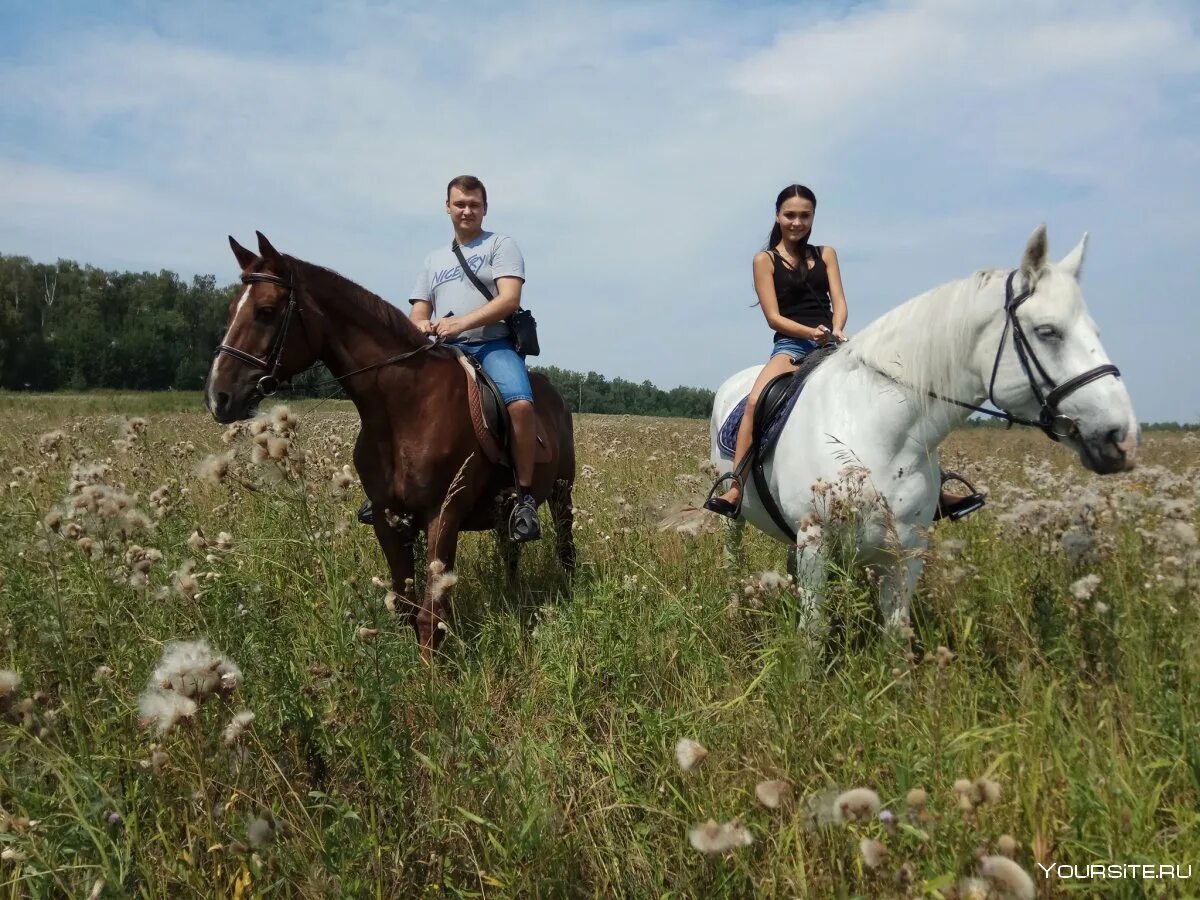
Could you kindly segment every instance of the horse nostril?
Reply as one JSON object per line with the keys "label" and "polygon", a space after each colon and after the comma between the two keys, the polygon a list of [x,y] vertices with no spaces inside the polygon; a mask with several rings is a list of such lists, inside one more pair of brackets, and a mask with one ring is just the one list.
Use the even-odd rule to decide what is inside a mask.
{"label": "horse nostril", "polygon": [[216,392],[216,402],[218,410],[223,410],[228,407],[230,400],[230,394],[226,392]]}

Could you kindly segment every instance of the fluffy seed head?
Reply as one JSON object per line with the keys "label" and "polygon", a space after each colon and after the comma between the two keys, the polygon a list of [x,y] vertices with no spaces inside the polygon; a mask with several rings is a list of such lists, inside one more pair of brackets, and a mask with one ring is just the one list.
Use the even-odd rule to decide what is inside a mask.
{"label": "fluffy seed head", "polygon": [[676,760],[681,770],[688,773],[701,763],[708,754],[708,750],[698,742],[689,738],[682,738],[677,741],[675,749]]}
{"label": "fluffy seed head", "polygon": [[735,820],[724,823],[718,823],[710,818],[707,822],[695,826],[689,830],[689,841],[696,850],[708,854],[724,853],[739,847],[748,846],[753,843],[753,837],[747,829]]}
{"label": "fluffy seed head", "polygon": [[863,837],[859,843],[859,850],[865,865],[871,869],[877,869],[886,859],[888,854],[885,845],[880,841]]}
{"label": "fluffy seed head", "polygon": [[881,802],[877,793],[869,788],[855,788],[838,795],[833,804],[834,820],[841,823],[848,822],[865,822],[873,818],[880,808]]}
{"label": "fluffy seed head", "polygon": [[235,714],[223,732],[223,742],[226,747],[230,747],[237,743],[246,732],[255,719],[255,714],[249,710],[241,710]]}
{"label": "fluffy seed head", "polygon": [[786,781],[777,779],[763,781],[757,784],[755,792],[758,800],[764,807],[771,809],[778,809],[791,798],[791,784]]}
{"label": "fluffy seed head", "polygon": [[1013,900],[1034,900],[1036,893],[1034,882],[1027,872],[1013,861],[1003,856],[985,856],[980,862],[980,874],[988,881],[996,896]]}
{"label": "fluffy seed head", "polygon": [[195,701],[176,692],[159,689],[149,689],[139,697],[139,714],[145,726],[154,725],[159,736],[167,735],[182,719],[191,718],[198,709]]}

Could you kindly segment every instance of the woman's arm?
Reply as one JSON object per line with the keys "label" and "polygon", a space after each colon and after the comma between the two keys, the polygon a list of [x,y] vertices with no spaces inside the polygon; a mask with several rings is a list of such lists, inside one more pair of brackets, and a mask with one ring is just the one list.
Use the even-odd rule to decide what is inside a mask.
{"label": "woman's arm", "polygon": [[844,329],[848,316],[848,310],[843,288],[836,251],[830,246],[825,246],[822,251],[822,259],[825,264],[827,271],[833,318],[833,336],[840,341],[847,340]]}
{"label": "woman's arm", "polygon": [[764,251],[757,253],[753,262],[754,284],[760,306],[769,325],[773,330],[786,336],[804,340],[820,341],[822,334],[820,330],[794,322],[780,314],[773,279],[774,262],[770,254]]}
{"label": "woman's arm", "polygon": [[499,322],[519,308],[523,282],[521,278],[510,276],[496,278],[497,296],[478,309],[460,316],[449,316],[440,318],[433,326],[437,335],[444,339],[452,338],[467,330]]}

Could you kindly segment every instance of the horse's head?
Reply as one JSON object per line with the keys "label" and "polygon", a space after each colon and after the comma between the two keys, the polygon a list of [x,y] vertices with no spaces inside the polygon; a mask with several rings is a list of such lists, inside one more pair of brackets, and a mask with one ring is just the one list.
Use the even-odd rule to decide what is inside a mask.
{"label": "horse's head", "polygon": [[1037,421],[1050,436],[1073,448],[1088,469],[1102,474],[1132,468],[1140,430],[1128,392],[1100,342],[1097,326],[1086,310],[1079,283],[1087,236],[1059,263],[1049,262],[1046,229],[1039,225],[1029,240],[1019,268],[1008,278],[1004,311],[994,318],[977,350],[980,369],[990,386],[992,402],[1013,415]]}
{"label": "horse's head", "polygon": [[315,362],[319,343],[303,318],[300,303],[302,290],[298,282],[295,262],[279,253],[261,232],[257,232],[259,255],[243,247],[231,236],[230,245],[241,269],[242,288],[231,300],[226,335],[214,358],[205,387],[205,404],[218,422],[226,423],[253,416],[262,397],[272,394],[280,382],[307,368]]}

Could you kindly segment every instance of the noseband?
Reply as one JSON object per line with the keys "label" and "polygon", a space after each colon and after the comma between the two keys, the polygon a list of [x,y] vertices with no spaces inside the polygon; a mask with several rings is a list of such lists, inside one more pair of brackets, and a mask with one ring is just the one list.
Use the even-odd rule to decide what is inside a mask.
{"label": "noseband", "polygon": [[293,318],[299,316],[300,310],[290,272],[288,280],[268,273],[244,273],[241,277],[242,284],[269,283],[286,288],[288,292],[288,303],[281,325],[274,338],[267,359],[261,359],[237,348],[226,344],[219,345],[215,354],[227,354],[242,362],[267,372],[257,383],[257,390],[262,397],[272,396],[278,390],[279,384],[278,372],[288,331]]}
{"label": "noseband", "polygon": [[[1106,364],[1093,368],[1071,378],[1061,384],[1056,384],[1037,357],[1032,344],[1025,333],[1017,316],[1017,310],[1033,293],[1032,286],[1015,297],[1013,283],[1018,270],[1014,270],[1007,276],[1005,298],[1005,324],[993,367],[987,398],[998,410],[994,410],[956,400],[931,392],[931,396],[949,403],[1016,424],[1040,428],[1047,436],[1056,441],[1079,434],[1077,420],[1060,412],[1059,404],[1068,396],[1088,384],[1108,375],[1119,377],[1120,373],[1116,365]],[[1022,418],[1005,411],[994,398],[995,384],[1007,339],[1010,332],[1018,358],[1031,390],[1040,407],[1039,418],[1035,420]],[[1045,393],[1038,377],[1051,389]]]}

